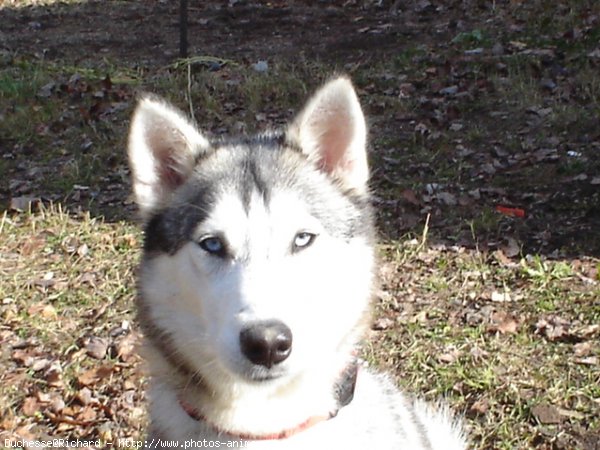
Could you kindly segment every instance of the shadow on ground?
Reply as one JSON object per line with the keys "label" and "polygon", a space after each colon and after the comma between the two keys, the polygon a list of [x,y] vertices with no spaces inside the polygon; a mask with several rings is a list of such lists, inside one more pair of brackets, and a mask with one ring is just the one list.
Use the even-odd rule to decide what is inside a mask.
{"label": "shadow on ground", "polygon": [[[197,58],[188,76],[202,80],[217,105],[223,96],[226,107],[213,115],[200,112],[209,105],[194,103],[204,128],[216,134],[239,129],[239,120],[251,117],[257,127],[283,122],[305,94],[335,70],[352,74],[370,120],[374,193],[383,236],[392,239],[421,234],[428,215],[430,236],[445,242],[503,251],[511,257],[523,252],[560,256],[600,256],[600,127],[600,82],[595,75],[600,64],[599,7],[593,0],[576,5],[540,5],[535,2],[494,2],[495,7],[475,1],[375,2],[343,1],[325,2],[231,2],[190,2],[189,23],[190,55]],[[0,2],[0,91],[2,95],[0,138],[2,179],[0,193],[4,209],[32,198],[64,203],[115,220],[132,218],[124,145],[127,122],[137,90],[164,92],[185,108],[186,65],[175,66],[178,46],[178,2],[89,2],[16,7],[16,2]],[[270,92],[256,109],[218,89],[244,85],[262,75],[261,88]],[[252,66],[263,59],[269,64],[266,73],[258,74]],[[297,89],[281,104],[278,90]],[[300,83],[289,83],[292,71]],[[287,85],[278,89],[285,74]],[[216,78],[223,84],[209,85]]]}

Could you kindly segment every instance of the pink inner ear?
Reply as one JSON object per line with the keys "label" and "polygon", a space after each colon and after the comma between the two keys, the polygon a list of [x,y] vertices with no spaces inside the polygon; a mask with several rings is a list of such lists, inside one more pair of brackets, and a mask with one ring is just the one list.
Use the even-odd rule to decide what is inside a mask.
{"label": "pink inner ear", "polygon": [[181,185],[185,180],[183,174],[177,169],[178,165],[178,162],[174,156],[172,149],[164,149],[159,152],[160,156],[158,162],[158,175],[162,185],[166,187],[171,191]]}
{"label": "pink inner ear", "polygon": [[352,155],[348,154],[348,148],[350,144],[351,128],[346,124],[337,122],[329,130],[320,137],[319,145],[321,156],[320,160],[323,167],[328,173],[332,173],[336,171],[347,171],[352,169]]}

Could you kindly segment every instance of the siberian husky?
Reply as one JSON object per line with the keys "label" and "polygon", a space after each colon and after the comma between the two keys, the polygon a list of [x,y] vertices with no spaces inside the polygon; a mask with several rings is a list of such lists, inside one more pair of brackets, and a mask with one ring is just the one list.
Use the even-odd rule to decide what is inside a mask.
{"label": "siberian husky", "polygon": [[147,95],[140,100],[132,120],[128,148],[135,196],[146,228],[143,255],[139,276],[139,321],[145,333],[145,354],[150,370],[150,429],[147,447],[241,447],[255,449],[311,449],[315,448],[399,450],[466,449],[462,425],[444,408],[412,400],[400,393],[386,377],[364,367],[356,358],[356,346],[368,323],[369,303],[374,282],[374,221],[369,201],[365,119],[351,82],[342,76],[325,84],[284,131],[234,139],[208,139],[180,112],[161,99]]}

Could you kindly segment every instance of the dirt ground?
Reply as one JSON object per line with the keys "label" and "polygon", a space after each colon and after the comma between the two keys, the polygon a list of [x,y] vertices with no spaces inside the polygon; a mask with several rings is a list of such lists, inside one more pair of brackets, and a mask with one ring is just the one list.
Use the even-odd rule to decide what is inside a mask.
{"label": "dirt ground", "polygon": [[[136,225],[124,147],[128,123],[138,90],[149,90],[165,96],[182,108],[191,108],[203,131],[215,135],[284,124],[315,87],[334,73],[346,73],[353,79],[369,122],[372,188],[381,239],[380,291],[376,292],[375,319],[365,354],[370,361],[395,372],[400,385],[434,398],[443,394],[472,424],[475,445],[480,449],[536,448],[545,450],[598,449],[598,415],[600,199],[600,2],[593,0],[549,2],[542,0],[479,0],[189,1],[189,59],[179,60],[179,1],[92,1],[0,0],[0,217],[0,272],[1,362],[9,368],[0,375],[0,430],[27,437],[68,433],[72,436],[143,436],[145,425],[144,381],[132,343],[138,334],[132,307],[136,259],[142,238]],[[32,198],[45,206],[30,216],[25,212]]]}
{"label": "dirt ground", "polygon": [[[550,254],[600,255],[599,165],[598,82],[575,80],[582,57],[590,70],[597,69],[598,5],[593,2],[579,2],[576,12],[566,3],[556,11],[573,18],[560,23],[561,28],[547,30],[548,36],[534,36],[556,12],[539,2],[495,2],[494,7],[475,1],[432,1],[407,2],[399,1],[277,1],[265,2],[231,1],[189,2],[189,55],[208,55],[245,64],[260,62],[320,63],[334,71],[357,73],[369,82],[359,83],[371,121],[374,162],[383,173],[375,180],[375,191],[393,192],[395,197],[382,200],[391,212],[381,220],[386,234],[393,239],[414,228],[418,212],[431,212],[431,229],[462,244],[475,239],[485,246],[511,245],[515,240],[528,251]],[[142,70],[165,66],[177,59],[179,43],[178,1],[78,2],[14,8],[5,0],[0,11],[0,47],[4,55],[35,55],[41,60],[94,68],[106,63]],[[529,104],[508,101],[496,85],[504,78],[514,83],[508,58],[527,57],[525,80],[536,92]],[[411,110],[388,112],[385,97],[410,97]],[[516,207],[526,215],[515,220],[513,210],[490,220],[502,222],[500,227],[485,224],[498,206]],[[411,156],[411,144],[416,143],[432,156],[424,159]],[[378,78],[369,80],[369,67],[386,69],[372,74]],[[594,92],[585,93],[583,82]],[[12,194],[3,188],[5,200]],[[574,116],[567,107],[578,109]],[[453,172],[445,178],[438,173]]]}

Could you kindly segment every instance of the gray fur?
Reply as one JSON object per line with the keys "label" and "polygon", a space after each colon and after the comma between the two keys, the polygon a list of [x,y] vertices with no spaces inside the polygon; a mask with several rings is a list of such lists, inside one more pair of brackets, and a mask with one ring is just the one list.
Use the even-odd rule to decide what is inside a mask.
{"label": "gray fur", "polygon": [[290,189],[299,194],[311,208],[312,214],[317,217],[331,235],[348,240],[360,236],[373,240],[374,221],[368,195],[345,189],[341,189],[337,180],[325,174],[298,149],[299,144],[291,142],[284,134],[275,132],[231,140],[221,140],[214,143],[211,150],[197,158],[193,172],[181,187],[175,191],[168,207],[154,212],[147,222],[145,229],[144,249],[150,257],[158,252],[173,254],[185,243],[194,239],[193,230],[210,214],[214,201],[222,190],[234,188],[247,208],[252,192],[258,192],[268,207],[271,192],[280,189]]}
{"label": "gray fur", "polygon": [[[348,79],[338,78],[319,90],[287,130],[248,137],[207,140],[180,112],[157,98],[142,98],[133,120],[128,146],[136,196],[144,220],[145,234],[139,285],[138,318],[145,335],[145,351],[151,373],[150,392],[151,425],[147,448],[183,447],[206,442],[203,446],[240,447],[240,436],[252,437],[242,447],[256,449],[302,450],[312,448],[407,450],[464,450],[466,446],[463,430],[444,407],[433,407],[405,396],[385,377],[366,368],[359,370],[355,391],[341,392],[348,369],[355,366],[355,347],[367,323],[375,253],[374,220],[367,187],[366,126],[356,93]],[[269,319],[286,320],[294,337],[291,358],[261,368],[239,350],[240,330],[249,323]],[[304,226],[317,228],[324,239],[305,251],[295,251],[298,236],[309,233]],[[227,250],[227,232],[236,255],[203,247],[204,224]],[[330,418],[299,431],[297,425],[318,417]],[[269,381],[257,381],[253,373],[270,374]],[[273,255],[260,251],[274,245]],[[291,207],[284,193],[293,193]],[[275,232],[280,224],[283,238]]]}

